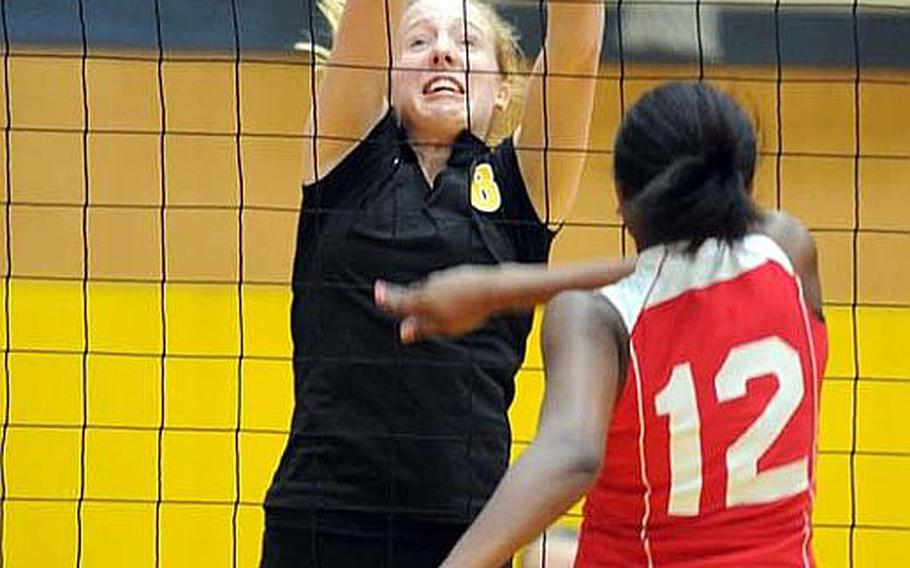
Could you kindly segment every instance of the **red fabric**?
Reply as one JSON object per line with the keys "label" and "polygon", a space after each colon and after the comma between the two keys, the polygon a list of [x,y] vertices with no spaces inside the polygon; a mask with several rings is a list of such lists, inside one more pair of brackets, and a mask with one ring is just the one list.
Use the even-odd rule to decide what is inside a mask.
{"label": "red fabric", "polygon": [[[771,261],[736,278],[686,293],[643,311],[630,335],[633,359],[611,423],[601,477],[588,496],[577,566],[647,566],[646,539],[653,566],[693,567],[716,566],[813,566],[807,523],[811,518],[811,486],[814,476],[819,389],[827,355],[825,324],[804,308],[796,278]],[[777,337],[798,353],[804,391],[792,415],[758,460],[758,473],[806,458],[810,488],[766,503],[727,506],[727,451],[764,413],[781,386],[774,373],[748,379],[745,396],[719,402],[714,380],[732,349],[771,337]],[[655,399],[667,386],[675,366],[688,362],[691,366],[700,424],[701,472],[702,487],[696,516],[670,516],[668,508],[671,483],[669,415],[659,415]],[[640,445],[639,387],[644,428],[643,449]],[[641,464],[643,455],[650,494],[647,498]],[[640,375],[640,388],[636,378],[636,362]]]}

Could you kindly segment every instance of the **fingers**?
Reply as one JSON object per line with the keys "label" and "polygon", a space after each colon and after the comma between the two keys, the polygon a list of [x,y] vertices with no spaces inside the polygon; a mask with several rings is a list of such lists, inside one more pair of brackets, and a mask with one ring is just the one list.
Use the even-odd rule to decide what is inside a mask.
{"label": "fingers", "polygon": [[439,326],[433,323],[433,319],[429,317],[421,303],[418,291],[411,288],[398,286],[378,279],[374,286],[374,299],[377,305],[389,313],[402,319],[399,329],[400,340],[404,344],[412,344],[439,333]]}
{"label": "fingers", "polygon": [[404,318],[401,323],[399,329],[400,340],[404,344],[409,344],[417,342],[421,337],[420,323],[419,319],[413,316]]}
{"label": "fingers", "polygon": [[400,341],[404,344],[413,344],[431,338],[440,338],[450,336],[444,329],[432,320],[428,318],[416,316],[407,316],[402,321],[399,327],[399,333]]}
{"label": "fingers", "polygon": [[374,300],[377,305],[390,314],[403,318],[399,328],[400,341],[404,344],[410,344],[418,342],[421,338],[426,336],[428,331],[423,320],[414,314],[417,306],[414,292],[402,287],[397,286],[381,280],[377,280],[374,286]]}
{"label": "fingers", "polygon": [[381,280],[377,280],[374,286],[374,301],[379,307],[393,315],[400,316],[410,315],[416,306],[416,301],[414,298],[414,292],[402,287],[397,286]]}

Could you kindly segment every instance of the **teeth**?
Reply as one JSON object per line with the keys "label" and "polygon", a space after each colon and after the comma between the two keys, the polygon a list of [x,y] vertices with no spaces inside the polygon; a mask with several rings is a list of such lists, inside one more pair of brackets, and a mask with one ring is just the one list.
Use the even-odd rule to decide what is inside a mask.
{"label": "teeth", "polygon": [[426,89],[426,92],[431,93],[447,92],[460,93],[460,88],[453,80],[445,78],[441,78],[433,80],[429,83]]}

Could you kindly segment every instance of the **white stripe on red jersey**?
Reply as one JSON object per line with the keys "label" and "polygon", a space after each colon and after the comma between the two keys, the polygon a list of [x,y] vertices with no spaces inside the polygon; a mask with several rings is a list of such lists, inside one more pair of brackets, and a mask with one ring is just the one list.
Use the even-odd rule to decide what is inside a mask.
{"label": "white stripe on red jersey", "polygon": [[680,246],[656,246],[641,253],[634,274],[601,292],[622,315],[630,337],[630,362],[625,385],[614,410],[601,477],[588,496],[577,566],[813,566],[810,522],[813,497],[819,388],[827,352],[824,323],[806,309],[798,279],[786,254],[768,236],[751,235],[731,245],[713,239],[690,255]]}

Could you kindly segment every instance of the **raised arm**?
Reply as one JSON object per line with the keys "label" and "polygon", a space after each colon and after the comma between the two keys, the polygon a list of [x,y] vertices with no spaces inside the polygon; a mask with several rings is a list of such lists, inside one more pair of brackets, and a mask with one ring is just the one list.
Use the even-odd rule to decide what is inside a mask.
{"label": "raised arm", "polygon": [[339,23],[332,50],[314,98],[305,132],[308,137],[318,133],[314,151],[309,144],[304,151],[304,183],[308,184],[329,173],[383,116],[388,108],[388,84],[391,38],[395,38],[397,26],[406,0],[347,0]]}
{"label": "raised arm", "polygon": [[634,259],[591,261],[549,268],[544,265],[509,264],[491,266],[464,265],[435,273],[425,281],[405,288],[382,282],[376,283],[376,302],[384,309],[402,318],[400,333],[402,341],[409,343],[428,336],[458,336],[474,330],[496,313],[530,309],[537,305],[545,303],[558,293],[569,290],[593,290],[613,283],[631,273],[634,268]]}
{"label": "raised arm", "polygon": [[[602,0],[580,0],[580,2],[548,2],[548,22],[545,47],[537,59],[521,124],[516,136],[518,162],[533,204],[540,219],[548,223],[561,223],[573,205],[584,167],[595,94],[596,82],[604,31],[605,10]],[[546,153],[541,150],[545,147],[549,148]]]}
{"label": "raised arm", "polygon": [[486,506],[452,551],[443,566],[463,568],[501,566],[514,552],[537,536],[584,494],[595,481],[602,463],[605,438],[615,401],[621,385],[619,317],[604,300],[589,293],[573,292],[559,296],[548,306],[543,333],[547,381],[537,437],[521,457],[506,473]]}

